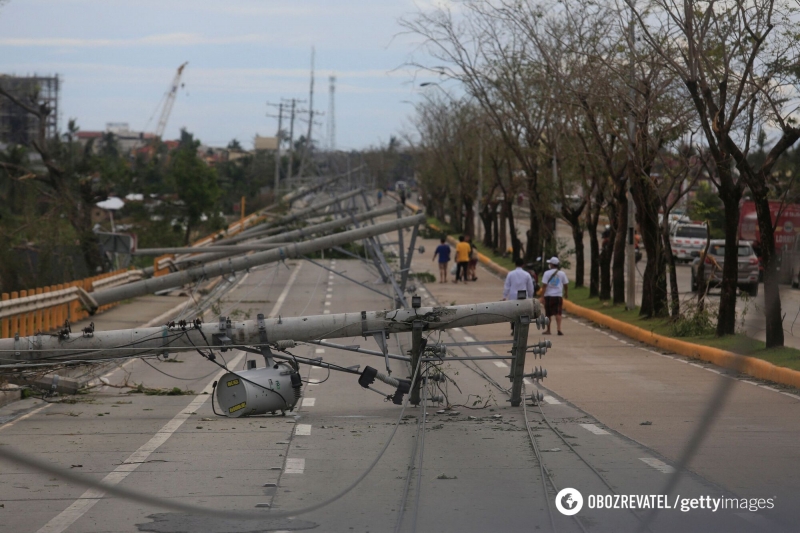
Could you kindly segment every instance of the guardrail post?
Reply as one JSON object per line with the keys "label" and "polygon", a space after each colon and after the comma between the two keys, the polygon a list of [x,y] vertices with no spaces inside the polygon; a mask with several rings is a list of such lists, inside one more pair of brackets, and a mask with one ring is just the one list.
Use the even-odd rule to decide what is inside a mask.
{"label": "guardrail post", "polygon": [[[25,314],[26,320],[26,329],[27,335],[33,335],[35,331],[34,327],[35,311],[30,311]],[[28,296],[34,296],[36,290],[32,289],[28,292]]]}
{"label": "guardrail post", "polygon": [[[40,303],[37,310],[35,319],[36,327],[38,331],[43,333],[47,331],[44,327],[43,323],[44,311]],[[35,290],[36,295],[42,295],[44,292],[43,288],[40,287]]]}
{"label": "guardrail post", "polygon": [[[12,337],[19,332],[19,315],[15,315],[10,318],[10,325],[11,329],[10,333],[10,337]],[[16,291],[12,291],[11,296],[11,300],[19,298],[19,293]]]}
{"label": "guardrail post", "polygon": [[[56,323],[55,326],[60,327],[65,323],[66,317],[66,313],[63,304],[59,304],[57,307]],[[64,286],[63,284],[59,284],[55,287],[57,291],[63,290]]]}
{"label": "guardrail post", "polygon": [[[9,338],[10,336],[9,332],[10,318],[3,318],[0,322],[0,338]],[[7,301],[10,299],[10,295],[7,293],[2,293],[1,297],[2,301]]]}
{"label": "guardrail post", "polygon": [[[42,332],[49,332],[52,327],[52,309],[53,308],[49,307],[42,310],[43,315],[43,322]],[[51,286],[47,286],[43,288],[43,293],[46,294],[51,292]]]}
{"label": "guardrail post", "polygon": [[[18,316],[18,328],[17,330],[22,338],[28,334],[27,326],[28,323],[27,318],[28,313],[23,313]],[[27,295],[27,291],[22,289],[19,293],[19,298],[25,298]]]}

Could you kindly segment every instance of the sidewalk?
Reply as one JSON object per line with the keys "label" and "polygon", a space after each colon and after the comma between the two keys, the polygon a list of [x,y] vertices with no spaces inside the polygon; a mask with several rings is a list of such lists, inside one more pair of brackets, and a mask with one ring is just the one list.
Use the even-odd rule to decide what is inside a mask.
{"label": "sidewalk", "polygon": [[[800,438],[799,396],[789,389],[780,390],[760,384],[746,376],[729,375],[712,365],[690,363],[687,358],[657,352],[649,346],[610,332],[587,321],[565,316],[563,323],[564,337],[552,336],[553,348],[540,360],[530,357],[526,362],[526,373],[536,366],[545,366],[549,376],[538,388],[551,391],[628,437],[653,449],[675,461],[690,435],[700,421],[709,399],[721,379],[737,379],[722,415],[710,429],[703,446],[693,460],[693,471],[742,495],[763,493],[773,490],[770,479],[800,491],[800,482],[787,475],[787,465],[800,462],[800,452],[795,444]],[[501,300],[503,280],[479,264],[476,282],[453,284],[428,283],[424,288],[441,304],[462,304]],[[429,272],[438,277],[438,266],[431,259],[438,240],[422,239],[426,253],[413,255],[412,268],[414,272]],[[510,330],[506,324],[470,328],[469,334],[482,341],[510,339]],[[533,343],[543,337],[532,327],[529,339]],[[422,305],[433,305],[432,301],[424,296]],[[501,353],[506,347],[498,346],[495,351]],[[729,468],[730,463],[740,465],[735,469]]]}

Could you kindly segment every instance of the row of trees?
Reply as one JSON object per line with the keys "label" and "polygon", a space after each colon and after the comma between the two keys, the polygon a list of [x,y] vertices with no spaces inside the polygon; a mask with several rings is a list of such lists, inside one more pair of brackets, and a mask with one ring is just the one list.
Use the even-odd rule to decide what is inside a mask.
{"label": "row of trees", "polygon": [[[734,333],[737,283],[737,233],[740,203],[746,194],[756,203],[765,273],[767,346],[784,344],[770,199],[794,200],[793,175],[774,171],[800,135],[795,118],[798,95],[798,37],[792,21],[794,6],[778,0],[750,2],[652,0],[638,3],[582,2],[577,0],[494,2],[472,0],[456,3],[454,7],[422,11],[402,21],[407,30],[421,37],[426,58],[413,61],[415,66],[435,74],[441,82],[455,82],[457,99],[448,91],[430,93],[416,114],[421,148],[420,171],[428,209],[441,217],[446,213],[458,228],[471,234],[475,198],[479,195],[486,244],[505,250],[505,227],[509,223],[514,255],[524,249],[513,228],[513,201],[523,193],[530,214],[524,254],[528,261],[554,248],[554,219],[559,216],[572,226],[578,265],[583,266],[583,233],[587,229],[590,247],[589,294],[618,303],[624,302],[624,262],[630,200],[636,205],[636,220],[647,255],[640,312],[644,317],[678,315],[680,304],[666,216],[698,181],[711,184],[721,200],[726,248],[717,331],[720,336]],[[607,216],[611,227],[601,244],[596,230],[601,213]],[[477,190],[480,175],[486,176],[481,191]],[[578,270],[576,284],[582,284],[584,273]]]}

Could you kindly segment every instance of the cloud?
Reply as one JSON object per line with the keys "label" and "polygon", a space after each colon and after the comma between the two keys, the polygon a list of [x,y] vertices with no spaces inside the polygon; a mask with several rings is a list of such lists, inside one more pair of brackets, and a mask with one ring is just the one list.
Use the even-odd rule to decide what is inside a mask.
{"label": "cloud", "polygon": [[0,38],[0,46],[23,47],[62,47],[83,48],[149,46],[186,46],[209,45],[244,44],[275,44],[278,40],[266,34],[249,34],[225,36],[209,36],[196,33],[167,33],[165,34],[156,34],[133,38],[112,39],[102,38],[91,39],[87,38],[53,37],[30,38],[24,37],[6,37]]}

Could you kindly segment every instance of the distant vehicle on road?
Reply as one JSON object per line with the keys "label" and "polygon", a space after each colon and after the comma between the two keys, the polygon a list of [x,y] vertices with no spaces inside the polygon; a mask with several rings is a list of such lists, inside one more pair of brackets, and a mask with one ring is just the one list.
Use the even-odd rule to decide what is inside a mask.
{"label": "distant vehicle on road", "polygon": [[674,229],[670,236],[670,243],[673,255],[677,261],[690,262],[693,260],[695,252],[699,253],[704,249],[708,236],[708,228],[705,223],[680,223],[675,225]]}
{"label": "distant vehicle on road", "polygon": [[[722,270],[724,265],[725,239],[715,239],[710,241],[707,257],[702,257],[702,252],[696,252],[691,265],[691,291],[696,292],[705,286],[707,279],[710,286],[718,286],[722,279]],[[752,297],[757,296],[759,284],[759,261],[750,243],[746,241],[740,241],[738,247],[738,271],[737,286]],[[701,261],[705,262],[704,274],[700,279],[699,268]]]}
{"label": "distant vehicle on road", "polygon": [[[795,252],[797,239],[800,234],[800,204],[789,204],[779,201],[770,201],[769,206],[772,220],[774,227],[775,249],[779,254],[783,254],[781,269],[788,277],[781,276],[780,282],[784,283],[791,282],[795,287],[798,280],[798,269],[796,263],[800,262],[800,251]],[[739,227],[739,238],[752,242],[761,262],[761,241],[755,206],[753,201],[746,201],[741,204]],[[763,263],[760,268],[763,278]],[[791,268],[791,273],[784,269]]]}

